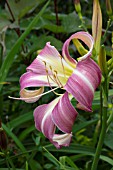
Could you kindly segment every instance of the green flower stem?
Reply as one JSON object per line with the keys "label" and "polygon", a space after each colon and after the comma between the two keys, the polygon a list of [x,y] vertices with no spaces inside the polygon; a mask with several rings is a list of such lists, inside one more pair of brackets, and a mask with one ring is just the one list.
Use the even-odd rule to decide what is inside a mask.
{"label": "green flower stem", "polygon": [[107,27],[103,36],[101,44],[103,44],[105,42],[106,36],[106,35],[111,24],[111,20],[110,18],[107,22]]}
{"label": "green flower stem", "polygon": [[103,88],[104,97],[103,101],[102,116],[101,130],[98,145],[97,143],[97,147],[96,151],[92,165],[92,166],[91,170],[97,170],[97,166],[99,161],[99,159],[101,152],[104,140],[106,134],[107,124],[107,112],[108,102],[107,104],[108,98],[108,91],[107,82],[109,81],[106,81],[102,84]]}
{"label": "green flower stem", "polygon": [[78,15],[81,22],[81,26],[79,27],[83,28],[87,33],[87,29],[85,25],[85,21],[83,20],[82,11],[81,13],[81,8],[80,1],[78,1],[74,0],[75,9]]}
{"label": "green flower stem", "polygon": [[100,133],[100,129],[102,121],[102,115],[103,103],[102,92],[102,88],[100,85],[100,109],[99,114],[100,112],[100,118],[97,123],[94,133],[93,140],[93,144],[94,148],[97,142],[98,138],[98,137]]}
{"label": "green flower stem", "polygon": [[112,112],[109,117],[107,121],[107,132],[109,130],[109,126],[113,120],[113,103],[112,106]]}
{"label": "green flower stem", "polygon": [[103,116],[102,127],[100,136],[96,151],[92,166],[92,169],[90,170],[96,170],[97,168],[98,163],[101,152],[104,139],[106,132],[105,134],[107,125],[106,121],[107,117],[107,107],[104,107],[103,110]]}

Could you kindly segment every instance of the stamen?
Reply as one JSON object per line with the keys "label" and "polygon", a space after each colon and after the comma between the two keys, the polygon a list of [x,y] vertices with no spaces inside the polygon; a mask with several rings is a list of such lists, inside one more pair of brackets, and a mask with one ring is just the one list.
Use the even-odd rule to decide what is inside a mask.
{"label": "stamen", "polygon": [[[43,61],[45,65],[45,70],[48,76],[52,81],[56,83],[56,81],[52,78],[48,72],[48,70],[46,66],[46,62],[44,61]],[[51,65],[50,68],[52,69]]]}
{"label": "stamen", "polygon": [[[44,95],[54,91],[60,88],[58,87],[55,88],[50,90],[46,92],[34,97],[30,97],[31,100],[32,99],[37,97],[41,97],[44,96]],[[19,100],[25,100],[30,99],[28,98],[19,98],[8,96],[9,98]]]}
{"label": "stamen", "polygon": [[[52,87],[49,81],[49,75],[47,75],[48,82],[51,89],[52,91]],[[58,93],[54,91],[53,91],[53,93],[60,96],[61,95],[63,95]]]}
{"label": "stamen", "polygon": [[45,61],[41,61],[45,64],[45,68],[46,66],[46,62]]}
{"label": "stamen", "polygon": [[[51,72],[54,79],[54,81],[60,88],[60,85],[56,78],[56,76],[53,72],[52,67],[50,65]],[[57,72],[57,71],[56,70],[56,72]]]}
{"label": "stamen", "polygon": [[60,54],[59,57],[60,57],[62,66],[65,79],[66,79],[66,76],[64,67],[62,59],[63,58]]}
{"label": "stamen", "polygon": [[[45,70],[47,74],[47,80],[48,80],[48,83],[50,88],[50,87],[53,93],[57,95],[62,95],[62,94],[59,94],[57,92],[55,92],[52,87],[49,80],[49,78],[52,79],[56,84],[59,84],[56,82],[56,79],[53,79],[51,78],[51,76],[49,75],[47,67],[46,67],[46,62],[45,61],[43,61],[45,65]],[[52,67],[51,66],[49,66],[51,70],[53,76],[54,77],[54,75],[52,71]],[[59,85],[58,85],[59,86]],[[59,88],[59,87],[58,87]]]}
{"label": "stamen", "polygon": [[57,72],[56,70],[53,71],[57,74],[55,75],[54,73],[54,76],[56,80],[60,86],[60,88],[63,88],[63,86],[58,77]]}

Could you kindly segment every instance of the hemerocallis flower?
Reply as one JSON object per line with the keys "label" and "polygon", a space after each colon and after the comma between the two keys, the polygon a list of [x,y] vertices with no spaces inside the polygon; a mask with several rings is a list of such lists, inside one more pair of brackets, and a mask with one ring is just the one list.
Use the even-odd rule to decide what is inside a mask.
{"label": "hemerocallis flower", "polygon": [[[37,57],[31,64],[27,69],[27,72],[22,75],[20,79],[20,83],[21,89],[20,93],[21,99],[27,102],[34,102],[38,100],[42,95],[49,93],[47,92],[44,93],[44,86],[48,86],[52,89],[49,92],[54,91],[59,88],[63,89],[65,90],[64,94],[59,95],[58,97],[48,104],[44,104],[37,107],[34,111],[35,127],[40,131],[58,148],[62,146],[69,146],[71,140],[72,134],[72,127],[77,116],[77,112],[75,108],[71,105],[71,99],[74,97],[78,102],[77,107],[83,110],[88,111],[92,111],[92,103],[94,95],[95,89],[99,86],[101,79],[101,72],[97,64],[90,58],[92,51],[94,42],[92,36],[86,32],[79,32],[74,34],[68,39],[66,41],[63,46],[62,51],[62,57],[54,46],[51,46],[49,42],[47,42],[45,47],[42,50]],[[89,49],[87,54],[81,57],[76,60],[70,56],[68,49],[70,41],[74,39],[78,39],[82,41],[87,45]],[[56,126],[64,134],[55,134]],[[37,90],[26,90],[30,87],[41,87]]]}

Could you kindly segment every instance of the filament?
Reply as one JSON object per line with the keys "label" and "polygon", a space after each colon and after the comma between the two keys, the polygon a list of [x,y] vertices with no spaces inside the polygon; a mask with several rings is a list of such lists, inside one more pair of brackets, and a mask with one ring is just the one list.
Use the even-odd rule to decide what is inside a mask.
{"label": "filament", "polygon": [[[60,87],[57,81],[56,81],[56,78],[54,76],[53,72],[52,72],[52,67],[50,66],[51,72],[52,72],[53,79],[48,72],[48,70],[46,66],[46,62],[44,61],[44,64],[45,64],[45,70],[47,75],[47,79],[49,86],[54,94],[56,94],[56,95],[63,95],[56,92],[53,90],[52,86],[51,86],[49,78],[52,79],[59,86],[58,88]],[[54,78],[54,79],[53,78]]]}
{"label": "filament", "polygon": [[[44,95],[54,91],[58,89],[60,87],[56,87],[56,88],[50,90],[44,93],[38,95],[37,97],[41,97],[44,96]],[[8,96],[9,98],[19,100],[25,100],[30,99],[28,98],[19,98]],[[32,99],[36,97],[37,96],[33,97],[30,97],[31,100]]]}
{"label": "filament", "polygon": [[54,69],[55,74],[54,75],[51,65],[50,68],[52,73],[53,79],[54,77],[54,82],[56,82],[59,87],[62,88],[63,86],[60,81],[57,75],[57,71],[55,70]]}
{"label": "filament", "polygon": [[63,58],[60,54],[59,57],[60,57],[62,66],[65,79],[66,79],[66,76],[64,67],[62,59]]}
{"label": "filament", "polygon": [[61,85],[58,87],[63,88],[63,86],[58,77],[57,72],[56,70],[53,71],[57,74],[56,75],[54,74],[55,79],[57,80],[59,85]]}

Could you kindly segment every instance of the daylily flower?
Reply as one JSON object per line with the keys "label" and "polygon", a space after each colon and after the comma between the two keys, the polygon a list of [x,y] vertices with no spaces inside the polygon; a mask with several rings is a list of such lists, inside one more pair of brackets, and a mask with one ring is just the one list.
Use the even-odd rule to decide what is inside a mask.
{"label": "daylily flower", "polygon": [[[45,46],[34,61],[33,61],[29,67],[27,67],[27,72],[21,76],[20,81],[21,89],[20,93],[21,99],[27,102],[34,102],[38,100],[42,96],[52,91],[56,93],[55,90],[59,88],[64,89],[65,93],[59,96],[48,104],[44,104],[36,108],[34,112],[35,125],[37,129],[43,133],[58,149],[62,146],[69,146],[71,140],[72,134],[72,127],[77,116],[77,112],[70,102],[73,97],[78,101],[77,107],[83,110],[88,111],[92,111],[92,102],[94,95],[95,90],[100,83],[101,79],[101,72],[98,66],[90,57],[92,52],[93,46],[93,39],[91,35],[86,32],[79,32],[74,34],[68,39],[66,41],[63,46],[62,51],[62,57],[54,46],[51,46],[48,41]],[[78,39],[82,41],[87,45],[89,49],[88,53],[81,57],[76,60],[70,56],[68,49],[70,41],[74,39]],[[48,86],[52,89],[48,92],[43,93],[44,91],[44,86]],[[62,134],[55,134],[56,127],[64,133]],[[30,87],[41,87],[37,90],[26,90]]]}

